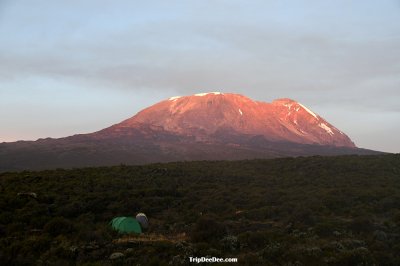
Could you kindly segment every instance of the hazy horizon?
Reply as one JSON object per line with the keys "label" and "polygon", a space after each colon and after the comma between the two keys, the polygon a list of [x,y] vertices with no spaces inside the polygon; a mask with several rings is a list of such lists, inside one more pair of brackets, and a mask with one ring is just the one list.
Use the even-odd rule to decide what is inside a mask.
{"label": "hazy horizon", "polygon": [[0,124],[0,141],[32,140],[49,137],[63,137],[75,134],[94,132],[130,117],[142,109],[172,96],[217,91],[243,94],[255,100],[269,102],[279,98],[290,98],[298,101],[317,113],[349,136],[359,147],[390,152],[400,152],[398,137],[400,130],[400,75],[400,1],[211,1],[68,1],[0,1]]}

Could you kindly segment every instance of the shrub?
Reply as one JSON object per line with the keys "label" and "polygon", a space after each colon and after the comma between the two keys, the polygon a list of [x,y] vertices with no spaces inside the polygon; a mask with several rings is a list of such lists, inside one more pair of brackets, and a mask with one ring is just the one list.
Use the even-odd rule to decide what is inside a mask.
{"label": "shrub", "polygon": [[349,226],[349,229],[356,233],[369,232],[373,229],[373,225],[370,219],[366,217],[356,217],[351,223]]}
{"label": "shrub", "polygon": [[68,220],[62,217],[58,217],[51,219],[44,227],[44,231],[52,236],[57,236],[61,234],[69,234],[73,232],[74,228],[73,223],[72,223]]}
{"label": "shrub", "polygon": [[226,230],[223,224],[220,223],[209,217],[201,217],[197,222],[194,227],[193,231],[191,233],[191,237],[194,242],[209,242],[221,239],[226,233]]}

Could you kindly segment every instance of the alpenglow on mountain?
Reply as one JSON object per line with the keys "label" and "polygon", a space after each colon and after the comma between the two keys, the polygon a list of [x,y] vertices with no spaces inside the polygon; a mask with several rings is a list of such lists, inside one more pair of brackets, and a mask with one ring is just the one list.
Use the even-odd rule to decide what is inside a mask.
{"label": "alpenglow on mountain", "polygon": [[176,96],[157,103],[139,112],[131,118],[97,132],[56,139],[47,138],[34,141],[22,141],[0,144],[0,171],[32,169],[44,169],[62,167],[78,167],[123,164],[138,164],[190,160],[230,160],[295,156],[355,154],[373,154],[378,152],[357,148],[347,135],[303,105],[293,100],[287,98],[275,100],[270,103],[255,101],[242,95],[229,93],[211,92],[197,94],[190,96]]}
{"label": "alpenglow on mountain", "polygon": [[133,117],[114,126],[107,131],[120,131],[124,129],[134,128],[141,124],[157,126],[175,134],[195,137],[199,141],[207,141],[225,133],[233,134],[260,135],[271,141],[287,141],[297,143],[355,147],[354,143],[342,132],[303,105],[291,99],[278,99],[271,103],[259,102],[238,94],[212,92],[180,97],[172,97],[143,110]]}

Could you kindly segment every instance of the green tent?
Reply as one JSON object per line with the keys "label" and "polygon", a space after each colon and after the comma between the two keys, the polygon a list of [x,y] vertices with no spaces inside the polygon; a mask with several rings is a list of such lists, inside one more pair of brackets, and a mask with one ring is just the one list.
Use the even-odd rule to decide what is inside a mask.
{"label": "green tent", "polygon": [[135,219],[131,217],[115,217],[110,223],[112,228],[120,233],[138,233],[138,234],[142,233],[142,230],[140,225],[138,221]]}

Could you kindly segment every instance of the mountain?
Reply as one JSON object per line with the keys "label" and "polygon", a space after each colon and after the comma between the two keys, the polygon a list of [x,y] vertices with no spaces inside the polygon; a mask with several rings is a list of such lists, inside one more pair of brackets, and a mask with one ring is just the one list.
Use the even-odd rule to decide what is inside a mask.
{"label": "mountain", "polygon": [[356,147],[349,137],[319,116],[301,104],[291,99],[279,99],[269,103],[254,101],[244,96],[236,94],[213,92],[183,97],[174,97],[156,104],[140,112],[136,115],[102,132],[107,135],[119,132],[124,132],[141,124],[157,126],[175,134],[194,137],[199,141],[206,141],[216,137],[223,137],[224,132],[251,135],[260,135],[271,141],[286,141],[305,144],[314,144],[352,147]]}
{"label": "mountain", "polygon": [[357,148],[348,136],[303,105],[291,99],[279,99],[269,103],[255,101],[242,95],[228,93],[212,92],[180,97],[176,96],[160,102],[141,111],[134,116],[117,124],[94,133],[77,135],[58,139],[40,139],[36,141],[22,141],[0,144],[0,171],[31,169],[42,169],[62,167],[77,167],[121,164],[137,164],[189,160],[229,160],[294,156],[353,154],[374,154],[379,152]]}

